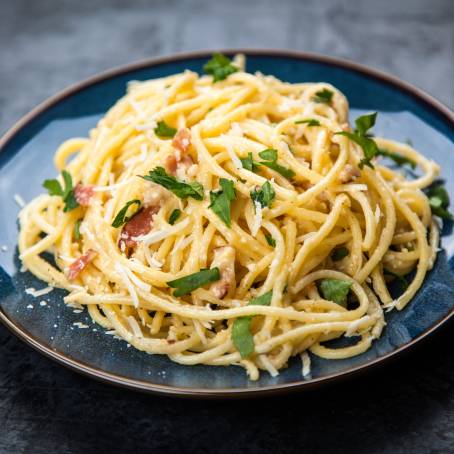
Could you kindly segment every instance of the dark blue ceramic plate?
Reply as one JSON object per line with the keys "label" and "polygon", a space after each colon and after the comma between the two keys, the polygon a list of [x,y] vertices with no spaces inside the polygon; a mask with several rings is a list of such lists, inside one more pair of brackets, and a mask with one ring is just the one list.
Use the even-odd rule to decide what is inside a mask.
{"label": "dark blue ceramic plate", "polygon": [[[27,287],[42,288],[46,285],[28,273],[20,273],[16,245],[18,207],[12,196],[19,194],[27,201],[41,192],[41,181],[56,174],[51,160],[58,145],[70,137],[85,136],[115,101],[125,93],[126,82],[164,76],[190,69],[200,72],[210,53],[198,53],[148,61],[110,71],[71,88],[45,102],[20,121],[0,142],[0,246],[7,246],[0,253],[0,318],[11,331],[41,352],[57,361],[78,371],[108,382],[151,392],[199,396],[226,396],[268,393],[293,389],[304,389],[349,375],[378,364],[413,345],[439,327],[452,316],[454,305],[454,236],[451,223],[445,224],[442,234],[442,250],[433,270],[428,275],[423,287],[403,312],[391,312],[387,318],[388,324],[381,339],[374,343],[370,351],[350,359],[331,361],[313,358],[312,380],[302,380],[300,360],[295,360],[275,379],[264,373],[258,382],[249,382],[242,368],[234,367],[179,366],[163,356],[152,356],[127,347],[126,343],[105,334],[103,329],[92,323],[86,312],[76,314],[62,302],[64,292],[56,290],[42,298],[33,298],[23,292]],[[349,98],[353,118],[363,111],[379,111],[379,117],[375,132],[400,141],[411,140],[416,148],[441,164],[449,193],[454,197],[454,167],[449,164],[454,154],[454,114],[441,104],[419,90],[394,78],[353,63],[321,56],[277,51],[246,51],[248,72],[260,71],[290,82],[325,81],[336,85]],[[72,324],[79,320],[90,327],[81,330]],[[46,305],[39,305],[40,299],[48,301]]]}

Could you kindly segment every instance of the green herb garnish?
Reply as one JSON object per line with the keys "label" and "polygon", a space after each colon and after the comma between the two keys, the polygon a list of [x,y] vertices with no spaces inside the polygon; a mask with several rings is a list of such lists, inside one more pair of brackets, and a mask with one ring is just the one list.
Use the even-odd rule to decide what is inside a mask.
{"label": "green herb garnish", "polygon": [[315,102],[320,103],[330,104],[334,93],[330,90],[329,90],[325,88],[324,89],[319,91],[314,94],[316,95],[312,98]]}
{"label": "green herb garnish", "polygon": [[171,127],[164,122],[166,121],[159,121],[156,128],[154,130],[155,134],[160,137],[170,138],[174,137],[177,131],[178,130],[172,127]]}
{"label": "green herb garnish", "polygon": [[203,269],[200,271],[181,278],[177,279],[167,282],[167,286],[177,289],[173,292],[173,296],[177,297],[181,296],[186,295],[199,288],[211,282],[219,281],[220,277],[220,270],[216,267],[211,269]]}
{"label": "green herb garnish", "polygon": [[[233,324],[232,329],[231,338],[234,345],[240,353],[241,357],[243,358],[247,357],[253,353],[255,347],[252,333],[251,332],[251,322],[254,316],[244,316],[236,319]],[[268,306],[271,304],[272,296],[272,290],[262,295],[249,301],[248,305],[261,305]]]}
{"label": "green herb garnish", "polygon": [[259,156],[266,161],[263,161],[259,163],[277,172],[286,178],[290,179],[295,176],[295,172],[290,169],[280,165],[277,162],[278,154],[277,150],[273,149],[267,149],[260,152]]}
{"label": "green herb garnish", "polygon": [[77,241],[79,241],[81,236],[80,233],[80,225],[82,221],[83,220],[79,219],[75,222],[73,230],[74,239]]}
{"label": "green herb garnish", "polygon": [[320,284],[320,288],[324,299],[334,302],[346,308],[346,299],[352,285],[352,282],[336,279],[330,279],[323,279]]}
{"label": "green herb garnish", "polygon": [[220,185],[222,189],[216,192],[212,191],[210,193],[210,200],[211,202],[209,206],[218,217],[229,227],[231,226],[231,220],[230,207],[231,201],[235,199],[236,194],[233,181],[222,178],[220,178]]}
{"label": "green herb garnish", "polygon": [[262,207],[270,207],[272,202],[275,197],[275,192],[272,186],[269,181],[266,181],[261,188],[257,188],[250,192],[251,199],[255,202],[259,202]]}
{"label": "green herb garnish", "polygon": [[64,187],[63,189],[60,183],[57,179],[48,179],[44,181],[43,186],[45,188],[48,190],[49,195],[54,196],[61,196],[65,204],[63,212],[68,212],[78,207],[80,205],[75,198],[73,185],[71,176],[66,170],[62,170],[62,175],[64,182]]}
{"label": "green herb garnish", "polygon": [[205,64],[203,68],[206,73],[213,76],[213,83],[226,79],[230,74],[237,72],[239,68],[232,64],[230,59],[222,54],[214,53],[212,59]]}
{"label": "green herb garnish", "polygon": [[270,246],[274,248],[276,246],[276,242],[274,238],[270,235],[272,234],[265,234],[265,238],[267,242]]}
{"label": "green herb garnish", "polygon": [[250,171],[255,172],[257,171],[260,165],[260,163],[254,160],[251,152],[249,152],[246,158],[240,158],[243,168]]}
{"label": "green herb garnish", "polygon": [[321,126],[320,122],[318,120],[314,119],[303,119],[305,120],[300,120],[293,122],[296,124],[304,124],[306,123],[309,127],[320,126]]}
{"label": "green herb garnish", "polygon": [[359,145],[360,145],[363,150],[365,157],[360,161],[359,166],[361,170],[366,165],[374,169],[374,167],[371,161],[379,152],[379,150],[374,140],[367,136],[368,130],[374,126],[377,116],[377,112],[358,117],[355,121],[356,132],[352,133],[343,131],[337,132],[336,134],[345,136]]}
{"label": "green herb garnish", "polygon": [[439,182],[435,182],[426,190],[426,194],[429,200],[429,204],[431,208],[433,214],[447,220],[452,220],[453,216],[447,209],[450,203],[449,195],[445,187]]}
{"label": "green herb garnish", "polygon": [[349,255],[349,250],[345,247],[341,247],[333,250],[333,251],[331,254],[331,259],[334,261],[339,261]]}
{"label": "green herb garnish", "polygon": [[412,169],[416,169],[416,162],[400,154],[386,150],[387,149],[379,149],[377,155],[380,155],[388,158],[392,160],[398,165],[402,166],[406,164],[410,165]]}
{"label": "green herb garnish", "polygon": [[[123,208],[119,211],[111,225],[116,228],[120,227],[129,221],[139,210],[141,205],[141,201],[139,199],[135,199],[127,202]],[[128,210],[131,205],[136,205],[137,207],[133,214],[129,216],[126,216]]]}
{"label": "green herb garnish", "polygon": [[204,193],[202,184],[198,182],[192,182],[188,183],[179,180],[168,174],[163,167],[158,167],[148,173],[150,175],[140,176],[145,179],[160,185],[174,193],[178,197],[183,199],[191,197],[197,200],[203,200]]}
{"label": "green herb garnish", "polygon": [[170,221],[168,221],[170,225],[174,225],[174,224],[178,219],[181,215],[181,210],[179,209],[174,209],[170,215],[169,220]]}

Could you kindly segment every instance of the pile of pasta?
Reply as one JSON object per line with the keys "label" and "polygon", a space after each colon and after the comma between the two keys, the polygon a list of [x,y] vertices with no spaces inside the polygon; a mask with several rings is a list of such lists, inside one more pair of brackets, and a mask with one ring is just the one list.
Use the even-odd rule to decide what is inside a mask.
{"label": "pile of pasta", "polygon": [[[106,114],[86,138],[74,138],[63,143],[55,154],[55,166],[62,175],[44,183],[49,192],[38,196],[20,212],[19,251],[24,266],[51,286],[67,289],[66,304],[86,307],[92,319],[141,351],[168,356],[171,360],[184,365],[242,366],[253,381],[262,369],[274,376],[295,356],[301,356],[304,376],[310,376],[310,354],[329,359],[347,358],[365,352],[382,333],[387,309],[403,309],[419,289],[436,258],[439,236],[427,195],[421,190],[434,183],[440,168],[409,145],[369,135],[376,117],[375,113],[356,119],[356,129],[349,124],[347,98],[328,83],[285,83],[272,76],[244,72],[244,58],[237,55],[233,61],[218,55],[205,68],[208,74],[200,76],[191,71],[147,81],[129,83],[127,93]],[[386,157],[418,167],[420,176],[410,179],[402,169],[384,165]],[[394,300],[388,286],[413,271],[411,280]],[[325,342],[342,337],[352,337],[347,346],[337,347]],[[54,263],[44,257],[45,252],[53,254]]]}

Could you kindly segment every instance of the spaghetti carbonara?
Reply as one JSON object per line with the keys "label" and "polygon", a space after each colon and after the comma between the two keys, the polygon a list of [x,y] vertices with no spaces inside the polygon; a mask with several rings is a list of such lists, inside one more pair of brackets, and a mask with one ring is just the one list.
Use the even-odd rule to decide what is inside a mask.
{"label": "spaghetti carbonara", "polygon": [[[403,309],[416,293],[435,260],[439,239],[438,227],[433,215],[447,216],[447,194],[441,186],[432,186],[439,173],[438,165],[422,156],[411,146],[371,135],[377,114],[365,114],[349,125],[347,98],[328,83],[285,83],[271,76],[245,73],[243,55],[232,60],[218,54],[205,66],[206,76],[190,71],[154,80],[129,83],[127,94],[112,107],[86,138],[74,138],[63,143],[54,155],[59,178],[43,182],[48,192],[37,197],[20,212],[19,256],[27,269],[50,285],[68,290],[65,303],[86,307],[93,320],[144,352],[168,355],[171,360],[184,365],[242,366],[254,381],[262,369],[276,376],[293,355],[302,358],[304,376],[310,375],[310,354],[329,359],[347,358],[365,352],[384,329],[386,310]],[[328,341],[342,337],[352,338],[346,347],[334,347]],[[419,175],[409,179],[405,169],[419,168]],[[388,286],[401,287],[400,296],[393,298]],[[53,254],[55,265],[42,257],[45,252]],[[411,283],[403,277],[411,272]]]}

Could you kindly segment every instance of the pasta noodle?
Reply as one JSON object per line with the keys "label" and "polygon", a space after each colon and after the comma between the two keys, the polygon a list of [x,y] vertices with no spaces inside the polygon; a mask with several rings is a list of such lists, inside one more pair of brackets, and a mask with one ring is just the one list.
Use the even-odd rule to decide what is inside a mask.
{"label": "pasta noodle", "polygon": [[[384,309],[403,309],[419,289],[437,254],[439,233],[424,189],[434,182],[440,168],[409,145],[385,139],[354,132],[348,121],[348,102],[344,95],[328,83],[285,83],[271,76],[244,72],[244,58],[237,56],[233,62],[225,65],[229,73],[200,76],[192,71],[144,82],[130,82],[126,95],[107,112],[87,138],[71,139],[62,144],[55,154],[55,165],[62,175],[46,185],[49,192],[34,199],[20,213],[19,251],[24,266],[47,284],[68,290],[65,303],[87,306],[91,318],[141,351],[167,355],[178,364],[241,365],[253,381],[263,369],[275,377],[294,355],[302,358],[305,377],[310,375],[309,353],[328,359],[346,358],[366,351],[385,326]],[[411,180],[376,157],[367,161],[367,145],[371,143],[393,155],[417,165],[423,175]],[[390,281],[414,271],[414,277],[402,294],[393,300],[389,288]],[[353,338],[348,346],[332,347],[328,341],[342,337]],[[44,252],[52,253],[55,265],[42,256]]]}

